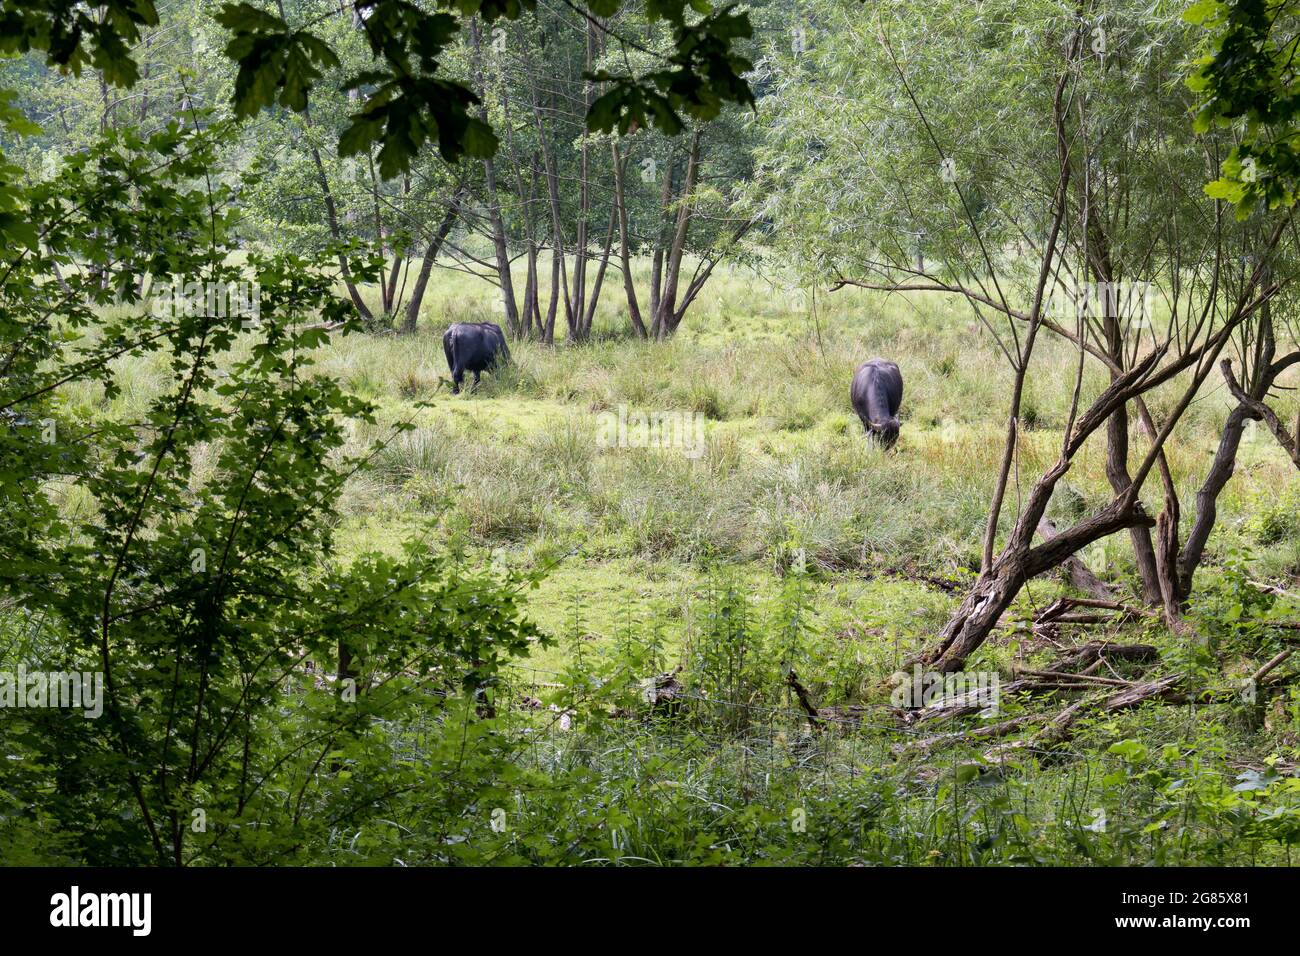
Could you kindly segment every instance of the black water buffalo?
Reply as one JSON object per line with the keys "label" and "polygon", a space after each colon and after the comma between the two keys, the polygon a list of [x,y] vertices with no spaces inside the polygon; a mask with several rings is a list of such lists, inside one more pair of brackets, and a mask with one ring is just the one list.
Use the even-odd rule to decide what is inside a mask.
{"label": "black water buffalo", "polygon": [[875,358],[860,365],[855,371],[851,386],[850,395],[852,404],[869,435],[875,437],[886,448],[892,447],[898,438],[900,423],[896,416],[902,401],[903,385],[901,373],[897,364],[880,358]]}
{"label": "black water buffalo", "polygon": [[482,372],[496,367],[499,362],[503,364],[511,359],[503,330],[496,323],[478,323],[457,323],[450,326],[443,335],[444,351],[453,380],[452,394],[459,394],[466,371],[474,373],[474,388],[478,386]]}

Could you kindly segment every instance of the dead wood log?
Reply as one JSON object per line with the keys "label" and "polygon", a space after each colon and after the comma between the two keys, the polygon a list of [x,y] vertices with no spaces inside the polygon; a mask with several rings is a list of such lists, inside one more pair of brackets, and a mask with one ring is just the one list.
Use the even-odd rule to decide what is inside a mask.
{"label": "dead wood log", "polygon": [[[962,695],[937,701],[918,709],[904,712],[904,718],[907,723],[940,722],[980,712],[989,706],[985,691],[975,690]],[[999,688],[999,694],[1015,693],[1032,688],[1033,681],[1013,680]]]}
{"label": "dead wood log", "polygon": [[[638,697],[649,706],[651,714],[659,714],[674,716],[679,713],[687,697],[686,687],[679,681],[678,676],[684,668],[681,664],[673,671],[650,676],[635,683]],[[611,716],[626,719],[640,718],[646,715],[645,709],[639,708],[616,707],[611,712]]]}
{"label": "dead wood log", "polygon": [[1266,764],[1239,759],[1235,760],[1230,759],[1229,764],[1236,769],[1243,771],[1252,771],[1261,775],[1275,774],[1281,777],[1295,776],[1300,770],[1300,764],[1285,760],[1278,760],[1271,764]]}
{"label": "dead wood log", "polygon": [[1260,681],[1273,670],[1287,659],[1293,652],[1295,648],[1287,648],[1276,655],[1269,661],[1262,666],[1254,673],[1250,679],[1255,682]]}
{"label": "dead wood log", "polygon": [[[1111,600],[1068,597],[1062,597],[1053,602],[1041,611],[1035,618],[1035,624],[1044,624],[1053,622],[1066,623],[1120,623],[1144,616],[1151,616],[1151,612]],[[1118,615],[1113,618],[1097,615],[1072,615],[1068,613],[1078,608],[1085,608],[1116,611]]]}
{"label": "dead wood log", "polygon": [[881,713],[880,709],[865,705],[847,705],[845,706],[829,706],[817,708],[817,713],[820,719],[830,726],[836,726],[846,729],[853,729],[861,726],[865,718],[874,713]]}
{"label": "dead wood log", "polygon": [[1143,663],[1152,662],[1159,659],[1159,651],[1155,646],[1147,644],[1114,644],[1103,641],[1093,641],[1078,646],[1063,654],[1050,669],[1055,670],[1064,670],[1068,667],[1098,663],[1103,659]]}
{"label": "dead wood log", "polygon": [[1180,674],[1173,674],[1151,681],[1135,685],[1105,699],[1101,704],[1100,710],[1109,713],[1134,707],[1148,700],[1159,700],[1165,703],[1184,703],[1188,697],[1181,687],[1184,677]]}
{"label": "dead wood log", "polygon": [[1300,595],[1286,590],[1282,587],[1265,582],[1250,580],[1248,583],[1257,589],[1277,596],[1300,601]]}
{"label": "dead wood log", "polygon": [[[1061,566],[1067,571],[1071,585],[1097,599],[1112,599],[1116,591],[1112,587],[1099,579],[1077,555],[1066,559]],[[1037,525],[1037,533],[1045,540],[1051,540],[1059,533],[1053,523],[1044,516]]]}
{"label": "dead wood log", "polygon": [[[1062,654],[1050,667],[1040,671],[1020,670],[1021,676],[999,687],[1000,694],[1045,692],[1060,690],[1094,690],[1097,684],[1125,688],[1136,686],[1133,682],[1112,678],[1093,677],[1090,672],[1100,667],[1104,660],[1111,658],[1137,662],[1151,662],[1159,659],[1158,649],[1151,645],[1139,644],[1125,645],[1094,641],[1074,648]],[[907,714],[909,723],[936,722],[970,715],[986,708],[988,703],[980,700],[981,692],[973,692],[958,698],[946,699]],[[1084,672],[1071,672],[1070,668],[1086,665]]]}
{"label": "dead wood log", "polygon": [[[1041,672],[1025,670],[1019,671],[1020,676],[999,687],[999,694],[1029,694],[1059,691],[1090,691],[1098,689],[1099,685],[1122,688],[1137,686],[1132,682],[1114,678],[1102,678],[1054,670]],[[988,708],[989,704],[984,691],[972,691],[957,697],[944,699],[917,710],[904,712],[904,720],[909,723],[938,723],[974,714]],[[1100,664],[1100,657],[1095,663]]]}
{"label": "dead wood log", "polygon": [[346,322],[321,322],[303,327],[297,331],[303,332],[320,331],[333,332],[343,328]]}
{"label": "dead wood log", "polygon": [[926,755],[939,745],[969,738],[995,738],[1005,736],[1037,720],[1037,715],[1022,715],[1011,719],[994,724],[989,724],[967,730],[939,734],[909,743],[895,745],[892,749],[895,754],[901,756],[912,754]]}
{"label": "dead wood log", "polygon": [[[1157,700],[1167,703],[1182,703],[1188,698],[1181,686],[1183,676],[1176,674],[1141,683],[1135,683],[1107,696],[1099,695],[1072,702],[1047,720],[1038,732],[1028,738],[1005,743],[986,751],[983,756],[989,762],[999,762],[1019,751],[1048,751],[1068,740],[1078,719],[1092,713],[1109,713],[1132,708],[1145,702]],[[967,740],[1002,737],[1043,720],[1045,715],[1029,714],[998,723],[945,734],[940,734],[893,748],[898,755],[928,754],[940,745]],[[1085,685],[1086,689],[1095,689],[1096,685]]]}
{"label": "dead wood log", "polygon": [[821,731],[831,726],[837,726],[848,729],[859,727],[865,718],[874,712],[879,713],[882,709],[868,705],[856,705],[817,707],[813,701],[810,693],[799,680],[792,668],[787,674],[786,681],[795,692],[801,708],[814,730]]}
{"label": "dead wood log", "polygon": [[1111,713],[1136,707],[1148,701],[1158,701],[1166,703],[1181,703],[1186,701],[1188,695],[1182,690],[1183,674],[1173,674],[1127,688],[1107,697],[1096,697],[1074,702],[1054,716],[1045,727],[1029,739],[1010,742],[985,752],[984,759],[997,762],[1019,750],[1051,750],[1069,739],[1079,718],[1091,713]]}
{"label": "dead wood log", "polygon": [[[974,714],[988,709],[990,705],[986,691],[975,690],[956,697],[946,698],[916,710],[903,712],[905,721],[912,724],[927,723],[938,723]],[[1038,677],[1022,677],[1008,682],[998,688],[999,695],[1021,693],[1025,694],[1046,693],[1058,691],[1095,691],[1099,685],[1079,678],[1076,674],[1063,674],[1055,679],[1045,679]],[[1129,682],[1115,681],[1118,686],[1130,686]]]}
{"label": "dead wood log", "polygon": [[873,579],[886,576],[899,577],[913,582],[925,584],[947,593],[953,593],[966,586],[962,581],[943,577],[920,570],[909,564],[903,565],[888,565],[868,570],[863,573],[864,578]]}
{"label": "dead wood log", "polygon": [[1136,615],[1146,613],[1150,613],[1123,603],[1111,600],[1072,597],[1068,599],[1069,605],[1075,607],[1087,607],[1123,611],[1128,614]]}
{"label": "dead wood log", "polygon": [[1062,624],[1074,624],[1084,626],[1098,625],[1115,623],[1118,619],[1102,615],[1068,614],[1063,614],[1055,619],[1055,623]]}
{"label": "dead wood log", "polygon": [[1131,686],[1133,682],[1119,679],[1093,676],[1085,674],[1074,674],[1050,670],[1039,670],[1021,669],[1019,673],[1032,677],[1075,682],[1082,680],[1103,684],[1124,687]]}

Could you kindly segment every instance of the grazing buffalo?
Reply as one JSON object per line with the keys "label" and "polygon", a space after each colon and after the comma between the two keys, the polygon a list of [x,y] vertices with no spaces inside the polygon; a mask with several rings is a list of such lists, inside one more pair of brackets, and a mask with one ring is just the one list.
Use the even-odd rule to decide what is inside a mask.
{"label": "grazing buffalo", "polygon": [[900,421],[896,416],[902,401],[903,385],[901,373],[897,364],[877,357],[862,364],[856,370],[852,381],[850,395],[852,404],[869,435],[880,441],[885,448],[891,448],[897,440],[900,428]]}
{"label": "grazing buffalo", "polygon": [[475,389],[479,384],[481,373],[509,361],[510,356],[502,329],[495,323],[457,323],[450,326],[443,335],[444,351],[453,380],[452,394],[459,394],[466,371],[473,372]]}

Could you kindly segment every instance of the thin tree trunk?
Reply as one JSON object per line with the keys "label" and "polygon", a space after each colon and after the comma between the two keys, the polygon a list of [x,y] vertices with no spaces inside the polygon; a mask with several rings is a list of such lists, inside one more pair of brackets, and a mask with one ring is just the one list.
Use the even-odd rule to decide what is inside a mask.
{"label": "thin tree trunk", "polygon": [[563,251],[553,245],[552,250],[552,262],[551,289],[547,314],[542,336],[542,343],[549,346],[554,344],[554,334],[560,289],[563,284],[562,266],[563,260]]}
{"label": "thin tree trunk", "polygon": [[[305,138],[314,163],[327,214],[327,221],[332,239],[339,244],[342,240],[337,208],[320,152],[313,138],[314,127],[309,106],[303,109],[303,119],[306,132]],[[352,275],[345,253],[340,249],[338,256],[340,272],[350,299],[363,320],[368,323],[373,321],[373,315],[361,296]],[[277,0],[281,18],[288,21],[282,0]],[[359,25],[358,15],[354,12],[353,21],[355,27]]]}
{"label": "thin tree trunk", "polygon": [[559,298],[563,293],[566,305],[566,312],[570,311],[565,264],[565,248],[563,234],[562,211],[558,183],[558,175],[554,159],[549,148],[540,116],[540,110],[535,108],[535,117],[539,135],[546,175],[551,222],[552,242],[552,274],[550,298],[542,340],[544,344],[553,345]]}
{"label": "thin tree trunk", "polygon": [[[400,303],[398,299],[398,281],[409,258],[410,249],[399,249],[394,246],[392,263],[385,291],[385,311],[390,314],[395,315],[400,308]],[[410,177],[408,173],[403,180],[403,196],[408,198],[410,190]],[[372,162],[372,178],[373,176],[373,160]]]}
{"label": "thin tree trunk", "polygon": [[[1089,257],[1092,261],[1092,273],[1106,293],[1101,297],[1103,309],[1102,324],[1106,351],[1114,364],[1111,370],[1112,383],[1125,365],[1122,318],[1118,313],[1118,296],[1114,291],[1118,280],[1112,263],[1109,240],[1096,214],[1092,197],[1088,195],[1086,203],[1088,213]],[[1126,491],[1132,480],[1128,470],[1129,442],[1129,417],[1127,408],[1121,405],[1107,422],[1107,444],[1106,473],[1113,492],[1119,496]],[[1149,529],[1140,525],[1128,529],[1141,582],[1144,602],[1153,606],[1162,602],[1162,595],[1156,553]]]}
{"label": "thin tree trunk", "polygon": [[[568,314],[571,340],[583,341],[587,338],[586,313],[588,249],[590,238],[590,222],[591,200],[589,135],[584,123],[580,137],[579,154],[579,202],[574,251],[575,259],[572,281],[571,306]],[[584,77],[591,72],[596,55],[596,26],[588,19],[585,32],[585,61]],[[595,97],[595,83],[584,78],[583,89],[584,116],[589,112]]]}
{"label": "thin tree trunk", "polygon": [[399,331],[403,334],[409,334],[416,331],[421,306],[433,265],[460,212],[460,204],[468,189],[463,184],[457,188],[439,225],[427,248],[409,301],[406,308],[404,321]]}
{"label": "thin tree trunk", "polygon": [[[381,212],[379,183],[373,159],[373,149],[367,152],[368,166],[371,178],[372,213],[375,233],[375,248],[381,258],[384,254],[384,232]],[[381,313],[390,316],[393,310],[392,293],[389,282],[380,274]],[[395,286],[397,264],[395,260],[392,285]]]}
{"label": "thin tree trunk", "polygon": [[537,225],[534,207],[538,194],[538,158],[535,151],[532,158],[531,179],[525,184],[524,167],[516,147],[508,83],[502,90],[503,127],[505,136],[505,145],[514,174],[516,194],[519,198],[524,229],[526,256],[526,281],[520,320],[521,334],[531,338],[534,334],[534,327],[536,319],[536,333],[540,336],[542,331],[537,305],[539,293]]}
{"label": "thin tree trunk", "polygon": [[[530,269],[533,285],[533,294],[529,316],[529,323],[535,326],[536,334],[539,339],[543,337],[545,329],[540,306],[541,291],[540,286],[540,270],[539,263],[542,244],[538,237],[538,230],[535,216],[533,230],[529,241],[531,258]],[[541,176],[539,154],[534,152],[531,173],[530,202],[540,202],[541,192],[539,188],[539,180]]]}
{"label": "thin tree trunk", "polygon": [[693,192],[699,176],[701,131],[697,128],[692,137],[684,185],[680,195],[676,225],[668,257],[664,288],[655,321],[660,338],[669,338],[676,330],[676,303],[682,263],[688,236],[692,212]]}
{"label": "thin tree trunk", "polygon": [[667,237],[667,216],[673,192],[673,181],[675,174],[675,158],[674,149],[670,147],[663,172],[664,179],[660,190],[659,213],[655,244],[652,259],[650,297],[651,328],[650,333],[651,337],[656,339],[660,338],[661,319],[662,277]]}
{"label": "thin tree trunk", "polygon": [[648,333],[641,315],[635,287],[630,252],[629,227],[625,185],[626,169],[629,157],[621,155],[616,141],[611,147],[613,159],[613,169],[615,189],[615,207],[618,217],[620,257],[624,289],[631,322],[636,335],[642,339],[647,338]]}
{"label": "thin tree trunk", "polygon": [[140,85],[142,91],[140,108],[137,117],[137,124],[143,127],[148,116],[150,104],[150,98],[148,88],[148,81],[151,75],[151,65],[149,54],[153,36],[152,32],[145,32],[143,39],[144,52],[140,58],[141,62]]}
{"label": "thin tree trunk", "polygon": [[[1235,380],[1228,359],[1220,365],[1230,392],[1239,400],[1225,421],[1215,456],[1197,493],[1193,522],[1186,541],[1180,550],[1178,544],[1178,514],[1176,496],[1171,502],[1168,494],[1165,512],[1159,516],[1158,533],[1162,595],[1164,599],[1167,623],[1177,626],[1193,591],[1195,573],[1201,563],[1208,540],[1217,520],[1217,499],[1232,477],[1246,421],[1260,418],[1259,410],[1278,375],[1287,366],[1272,362],[1276,346],[1273,326],[1271,301],[1261,305],[1248,384],[1244,389]],[[1267,285],[1271,272],[1266,269],[1261,280]]]}
{"label": "thin tree trunk", "polygon": [[[336,243],[343,241],[339,222],[337,208],[320,153],[311,136],[312,128],[309,111],[304,109],[304,116],[308,134],[307,139],[310,151],[317,173],[318,182],[326,208],[327,220],[331,236]],[[341,249],[338,253],[340,272],[350,299],[362,319],[367,322],[373,322],[373,314],[362,298],[354,280],[345,254]]]}
{"label": "thin tree trunk", "polygon": [[591,333],[595,314],[611,254],[617,220],[617,210],[612,208],[610,221],[600,260],[588,302],[583,324],[583,330],[584,338],[589,338]]}
{"label": "thin tree trunk", "polygon": [[[507,328],[512,336],[519,336],[520,328],[518,306],[514,291],[508,246],[498,193],[495,163],[492,157],[483,158],[489,220],[491,226],[496,264]],[[471,41],[479,90],[482,101],[480,108],[480,117],[487,122],[487,92],[482,63],[481,33],[478,18],[471,20]]]}
{"label": "thin tree trunk", "polygon": [[517,336],[520,330],[518,306],[514,290],[508,246],[498,198],[494,163],[492,159],[484,159],[484,165],[489,205],[489,217],[492,229],[495,257],[507,327],[512,335]]}

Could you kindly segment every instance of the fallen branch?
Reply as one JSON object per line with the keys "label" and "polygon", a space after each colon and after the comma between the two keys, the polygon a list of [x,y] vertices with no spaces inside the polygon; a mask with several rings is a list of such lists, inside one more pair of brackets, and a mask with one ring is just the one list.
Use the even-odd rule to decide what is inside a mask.
{"label": "fallen branch", "polygon": [[935,735],[915,742],[895,745],[892,749],[895,754],[901,756],[908,754],[927,754],[940,744],[971,738],[1000,737],[1005,736],[1021,728],[1037,719],[1037,715],[1024,715],[994,724],[990,724],[966,730]]}
{"label": "fallen branch", "polygon": [[1145,663],[1159,660],[1159,651],[1155,646],[1146,644],[1113,644],[1103,641],[1093,641],[1079,646],[1063,655],[1052,669],[1062,671],[1065,667],[1099,663],[1104,659]]}
{"label": "fallen branch", "polygon": [[1286,590],[1279,586],[1259,581],[1250,580],[1248,583],[1257,589],[1275,596],[1287,598],[1293,600],[1300,601],[1300,595]]}
{"label": "fallen branch", "polygon": [[1046,670],[1042,671],[1023,669],[1020,673],[1034,677],[1075,681],[1081,680],[1116,686],[1127,687],[1132,686],[1132,682],[1119,679],[1093,676],[1085,674],[1070,674],[1057,671]]}
{"label": "fallen branch", "polygon": [[811,695],[798,679],[797,675],[792,669],[787,675],[786,681],[795,692],[798,701],[810,724],[816,731],[821,731],[832,725],[848,728],[855,728],[861,726],[863,719],[875,712],[880,713],[880,709],[869,706],[856,705],[817,707],[813,701]]}
{"label": "fallen branch", "polygon": [[1148,701],[1158,701],[1166,703],[1183,703],[1187,698],[1181,687],[1184,675],[1174,674],[1145,683],[1134,685],[1108,697],[1097,697],[1072,703],[1052,718],[1046,727],[1029,739],[1012,742],[985,752],[984,759],[996,762],[1009,754],[1021,749],[1049,750],[1060,745],[1072,735],[1074,726],[1080,717],[1093,713],[1110,713],[1136,707]]}
{"label": "fallen branch", "polygon": [[[1110,696],[1099,695],[1073,702],[1048,720],[1047,725],[1032,738],[1007,744],[989,753],[998,754],[1010,750],[1050,746],[1066,738],[1074,721],[1085,713],[1096,710],[1106,712],[1132,707],[1145,700],[1156,698],[1167,700],[1182,699],[1176,690],[1180,675],[1142,682],[1068,672],[1062,668],[1088,662],[1087,672],[1100,667],[1109,652],[1114,651],[1117,658],[1135,661],[1148,661],[1158,658],[1157,649],[1149,645],[1109,645],[1102,642],[1091,642],[1065,654],[1054,668],[1040,670],[1021,670],[1018,677],[1003,688],[1001,693],[1110,690]],[[1042,714],[1031,714],[998,723],[931,737],[894,748],[897,753],[928,753],[941,743],[974,738],[1005,736],[1025,726],[1043,720]],[[916,713],[914,722],[942,720],[969,714],[980,708],[967,701],[944,701]]]}
{"label": "fallen branch", "polygon": [[328,322],[322,322],[303,327],[298,330],[300,332],[319,331],[334,332],[346,325],[346,322],[341,321],[332,323]]}
{"label": "fallen branch", "polygon": [[1295,648],[1287,648],[1276,655],[1269,661],[1261,667],[1252,675],[1251,680],[1255,682],[1259,682],[1274,669],[1290,657]]}
{"label": "fallen branch", "polygon": [[[1046,607],[1036,616],[1034,624],[1039,625],[1055,622],[1064,623],[1120,623],[1144,616],[1150,616],[1152,612],[1130,606],[1114,600],[1067,597],[1061,597]],[[1097,615],[1072,615],[1068,613],[1078,608],[1085,608],[1115,611],[1119,615],[1113,618]]]}
{"label": "fallen branch", "polygon": [[[1097,599],[1107,600],[1113,598],[1115,592],[1113,588],[1098,578],[1076,554],[1065,559],[1061,566],[1067,571],[1070,582],[1073,586]],[[1044,516],[1037,525],[1037,533],[1046,540],[1050,540],[1059,534],[1054,524]]]}

